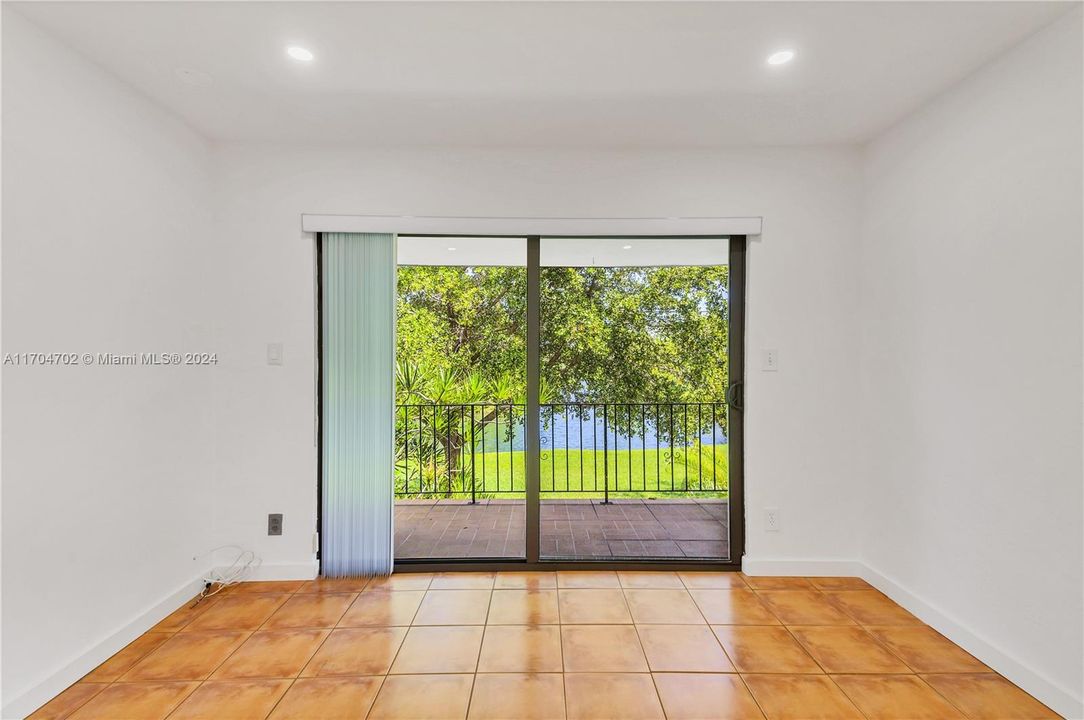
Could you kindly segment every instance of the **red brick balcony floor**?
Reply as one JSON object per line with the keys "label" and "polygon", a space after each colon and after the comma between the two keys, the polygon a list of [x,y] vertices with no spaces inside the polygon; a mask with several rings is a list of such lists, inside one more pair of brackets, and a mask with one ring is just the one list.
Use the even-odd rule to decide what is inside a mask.
{"label": "red brick balcony floor", "polygon": [[[728,503],[726,499],[615,499],[604,505],[601,500],[542,500],[540,551],[544,558],[596,559],[601,558],[728,558],[729,549]],[[522,500],[480,500],[476,504],[456,499],[398,500],[395,509],[395,558],[490,558],[523,557],[525,550],[525,506]]]}

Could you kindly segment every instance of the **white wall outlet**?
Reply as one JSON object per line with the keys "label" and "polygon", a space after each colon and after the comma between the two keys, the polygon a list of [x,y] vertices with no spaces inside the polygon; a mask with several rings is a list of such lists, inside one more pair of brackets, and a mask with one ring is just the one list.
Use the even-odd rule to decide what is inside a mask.
{"label": "white wall outlet", "polygon": [[779,355],[778,350],[774,349],[766,349],[762,351],[762,372],[778,372]]}
{"label": "white wall outlet", "polygon": [[779,509],[775,507],[765,507],[764,512],[765,528],[766,532],[781,532],[781,518]]}
{"label": "white wall outlet", "polygon": [[313,533],[312,540],[312,551],[315,553],[319,552],[320,547],[319,542],[319,533]]}
{"label": "white wall outlet", "polygon": [[283,365],[283,343],[269,343],[267,346],[267,364],[280,366]]}

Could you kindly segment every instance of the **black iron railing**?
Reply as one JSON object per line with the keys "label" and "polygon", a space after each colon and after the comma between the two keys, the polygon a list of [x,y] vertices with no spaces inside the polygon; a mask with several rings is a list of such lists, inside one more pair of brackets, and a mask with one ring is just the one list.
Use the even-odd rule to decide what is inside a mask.
{"label": "black iron railing", "polygon": [[[726,402],[665,403],[565,403],[540,405],[540,489],[544,496],[550,493],[608,498],[612,495],[649,495],[671,493],[718,495],[727,491]],[[395,490],[399,497],[468,497],[472,500],[523,494],[525,475],[524,436],[525,406],[507,403],[476,403],[468,404],[405,404],[397,406]]]}

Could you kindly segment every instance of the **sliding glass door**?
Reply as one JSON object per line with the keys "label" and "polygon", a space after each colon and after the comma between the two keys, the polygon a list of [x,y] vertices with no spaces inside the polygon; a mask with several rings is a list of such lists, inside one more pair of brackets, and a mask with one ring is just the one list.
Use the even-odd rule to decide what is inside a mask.
{"label": "sliding glass door", "polygon": [[445,566],[465,562],[540,564],[725,563],[741,560],[741,375],[744,238],[487,238],[399,237],[395,442],[395,560]]}

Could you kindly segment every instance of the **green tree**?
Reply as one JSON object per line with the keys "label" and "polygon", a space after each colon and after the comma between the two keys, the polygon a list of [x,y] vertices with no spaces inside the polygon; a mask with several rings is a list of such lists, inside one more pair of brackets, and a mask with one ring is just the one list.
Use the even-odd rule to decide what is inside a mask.
{"label": "green tree", "polygon": [[[584,268],[543,268],[541,277],[540,398],[541,403],[698,402],[723,400],[727,385],[727,267]],[[463,486],[463,450],[471,439],[511,433],[521,415],[526,393],[526,270],[519,267],[466,267],[406,266],[399,269],[397,401],[403,406],[398,422],[401,486],[452,494]],[[706,428],[684,422],[655,429],[677,441],[700,436]],[[612,421],[619,429],[632,418],[619,415]],[[436,442],[420,442],[423,436]]]}
{"label": "green tree", "polygon": [[658,268],[543,268],[541,279],[541,372],[547,383],[564,402],[690,402],[720,400],[725,396],[727,381],[727,267],[662,267]]}
{"label": "green tree", "polygon": [[[542,379],[553,402],[664,402],[722,400],[727,388],[727,267],[613,268],[544,268],[542,274],[540,359]],[[450,267],[406,266],[399,270],[397,349],[399,361],[417,366],[418,383],[399,387],[400,397],[417,397],[429,402],[523,402],[525,395],[526,335],[526,271],[518,267]]]}

